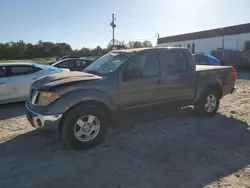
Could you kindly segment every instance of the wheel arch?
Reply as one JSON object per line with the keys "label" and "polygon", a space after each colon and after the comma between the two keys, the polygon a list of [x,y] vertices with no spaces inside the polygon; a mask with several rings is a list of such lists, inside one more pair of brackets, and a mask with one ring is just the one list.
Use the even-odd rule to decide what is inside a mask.
{"label": "wheel arch", "polygon": [[221,99],[223,95],[223,91],[221,85],[218,83],[214,83],[209,85],[203,90],[203,93],[207,90],[213,89],[217,91],[219,96],[219,99]]}
{"label": "wheel arch", "polygon": [[214,89],[218,91],[219,98],[220,100],[223,96],[223,92],[222,87],[220,83],[221,82],[217,82],[218,81],[214,82],[211,82],[206,85],[202,87],[201,88],[197,93],[196,97],[193,102],[193,105],[196,105],[197,104],[204,93],[205,92],[209,89]]}
{"label": "wheel arch", "polygon": [[65,111],[65,112],[62,117],[60,123],[58,127],[58,133],[60,133],[62,129],[62,126],[64,119],[69,111],[70,111],[80,105],[92,105],[97,106],[102,109],[103,109],[103,110],[106,114],[108,118],[108,120],[112,125],[114,118],[113,114],[111,110],[111,109],[107,108],[109,107],[103,103],[103,102],[95,100],[85,100],[87,101],[82,101],[75,104]]}

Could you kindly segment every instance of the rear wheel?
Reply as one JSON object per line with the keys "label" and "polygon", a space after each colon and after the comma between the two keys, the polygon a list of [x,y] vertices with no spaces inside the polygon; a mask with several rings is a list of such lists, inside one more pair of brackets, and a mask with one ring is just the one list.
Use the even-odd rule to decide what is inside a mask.
{"label": "rear wheel", "polygon": [[106,112],[101,108],[97,106],[93,105],[83,105],[85,104],[77,106],[66,113],[62,123],[62,128],[61,132],[63,141],[69,146],[75,149],[87,149],[93,147],[97,145],[104,139],[106,131],[107,125],[107,119]]}
{"label": "rear wheel", "polygon": [[220,100],[220,96],[218,91],[214,88],[210,88],[206,90],[205,91],[202,95],[199,101],[194,107],[199,116],[206,117],[211,117],[216,114],[217,111],[219,107]]}

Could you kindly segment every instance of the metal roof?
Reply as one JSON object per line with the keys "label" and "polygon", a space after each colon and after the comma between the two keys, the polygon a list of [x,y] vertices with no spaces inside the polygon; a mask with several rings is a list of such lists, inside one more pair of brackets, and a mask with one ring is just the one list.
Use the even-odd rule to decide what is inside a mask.
{"label": "metal roof", "polygon": [[217,37],[222,36],[239,34],[246,33],[250,33],[250,23],[245,23],[247,24],[244,24],[232,26],[221,28],[214,29],[202,31],[190,33],[177,35],[167,37],[159,38],[157,42],[158,44],[165,43],[182,41],[193,40],[206,38]]}

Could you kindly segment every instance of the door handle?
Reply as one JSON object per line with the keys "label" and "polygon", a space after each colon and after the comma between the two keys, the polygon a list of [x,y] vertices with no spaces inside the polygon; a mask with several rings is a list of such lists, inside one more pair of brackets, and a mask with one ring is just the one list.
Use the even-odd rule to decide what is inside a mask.
{"label": "door handle", "polygon": [[2,85],[6,83],[7,82],[0,82],[0,85]]}

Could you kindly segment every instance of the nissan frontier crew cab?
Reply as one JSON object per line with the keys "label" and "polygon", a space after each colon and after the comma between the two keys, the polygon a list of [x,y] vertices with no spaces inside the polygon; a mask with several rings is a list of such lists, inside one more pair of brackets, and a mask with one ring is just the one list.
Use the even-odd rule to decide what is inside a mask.
{"label": "nissan frontier crew cab", "polygon": [[192,105],[199,116],[210,117],[214,115],[217,111],[222,97],[233,92],[236,79],[236,70],[231,66],[215,66],[195,65],[191,52],[186,48],[163,48],[158,47],[154,48],[134,49],[113,51],[101,57],[85,69],[85,72],[70,72],[50,75],[42,78],[33,83],[31,87],[28,101],[26,102],[27,114],[27,118],[34,128],[56,129],[62,141],[71,147],[78,149],[84,149],[92,147],[98,144],[104,139],[107,128],[121,116],[126,114],[131,115],[148,108],[180,107]]}

